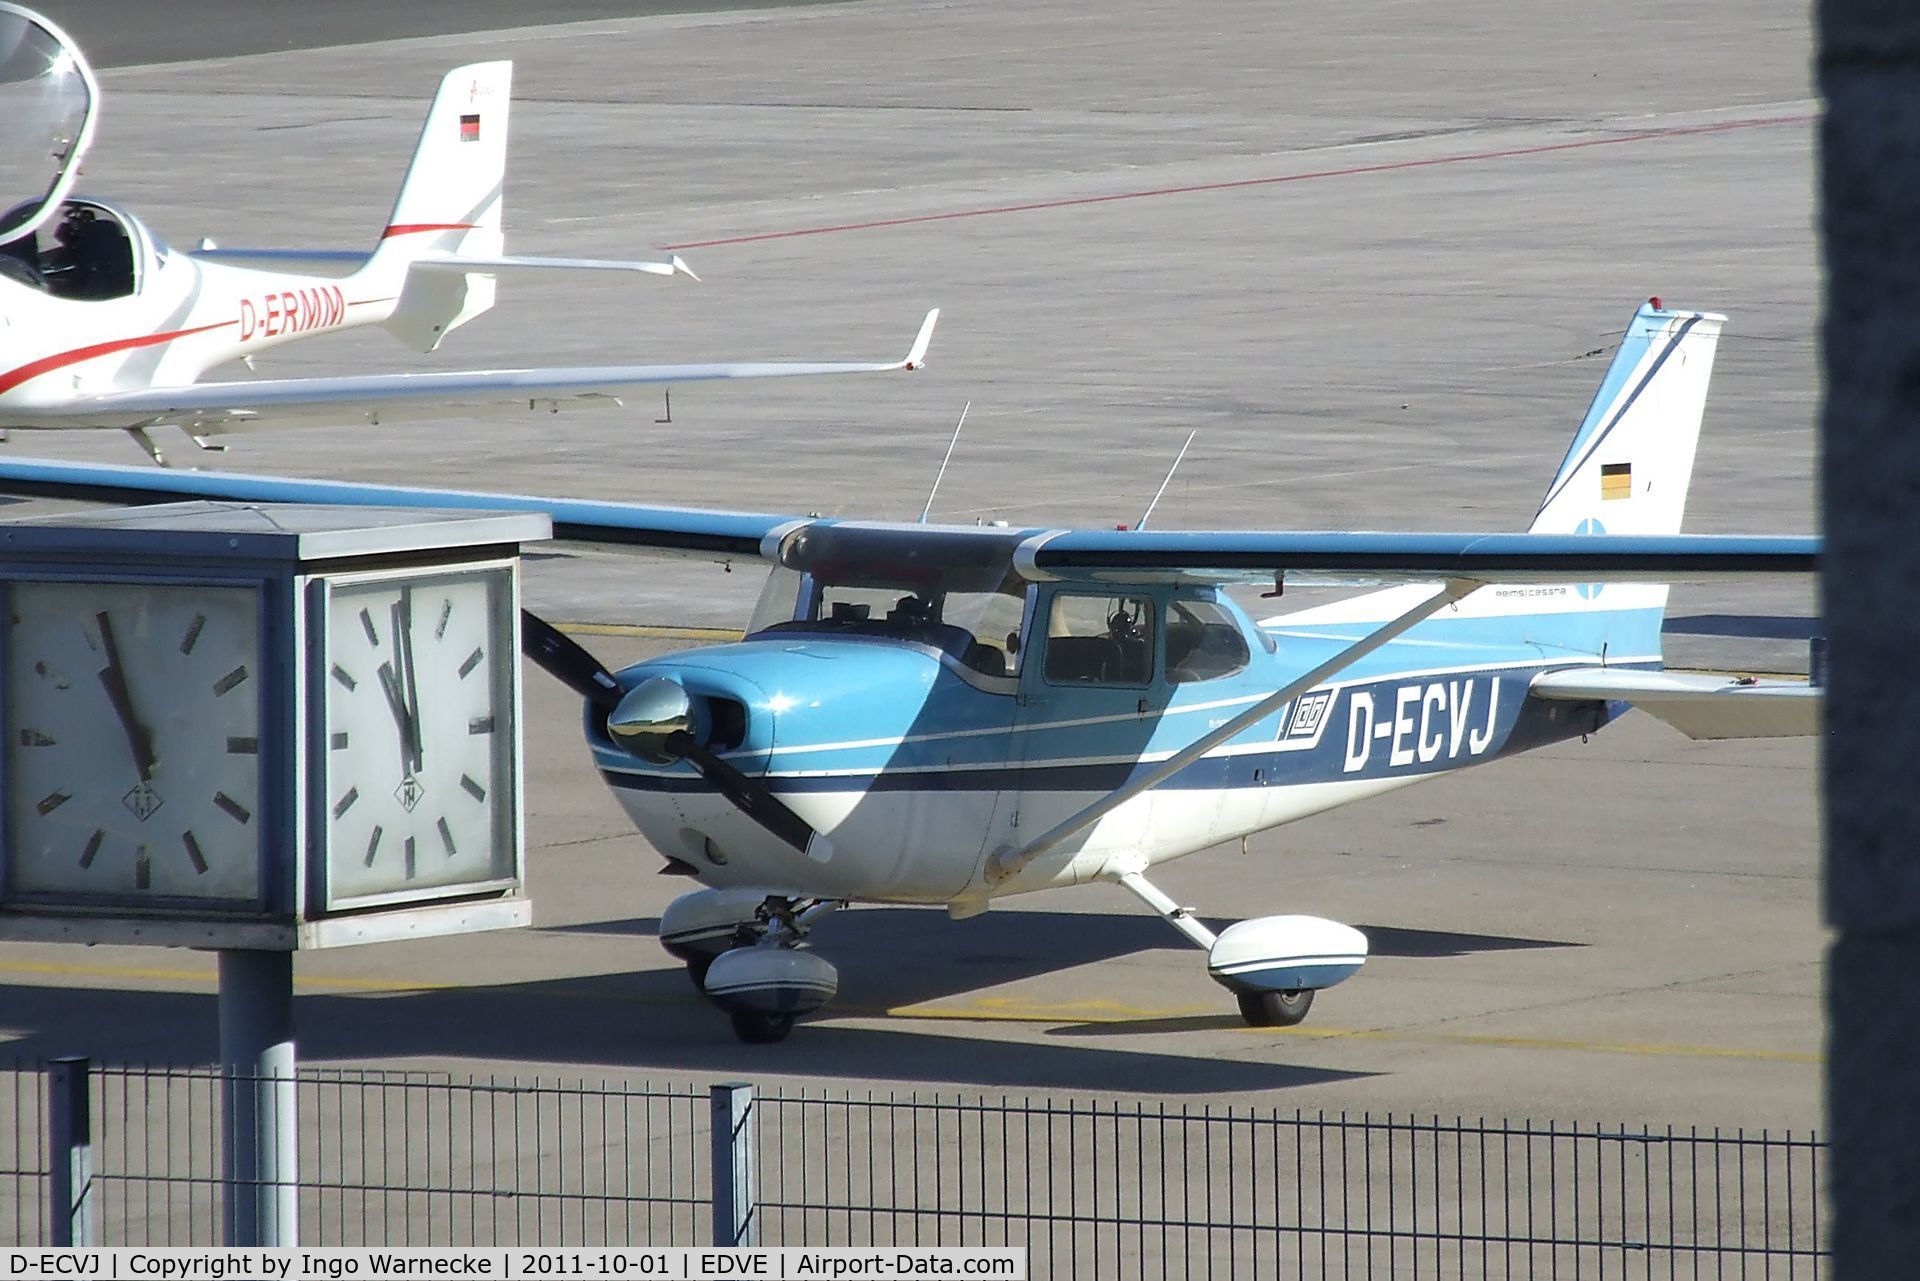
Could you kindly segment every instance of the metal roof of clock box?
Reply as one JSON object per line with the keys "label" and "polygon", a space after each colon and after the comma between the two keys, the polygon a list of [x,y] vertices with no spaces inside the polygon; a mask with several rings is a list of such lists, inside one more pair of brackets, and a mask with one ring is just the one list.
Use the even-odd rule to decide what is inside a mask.
{"label": "metal roof of clock box", "polygon": [[521,805],[518,562],[520,544],[551,537],[547,516],[200,502],[85,512],[0,523],[0,584],[8,623],[0,637],[0,790],[7,814],[0,844],[0,939],[289,950],[526,925]]}

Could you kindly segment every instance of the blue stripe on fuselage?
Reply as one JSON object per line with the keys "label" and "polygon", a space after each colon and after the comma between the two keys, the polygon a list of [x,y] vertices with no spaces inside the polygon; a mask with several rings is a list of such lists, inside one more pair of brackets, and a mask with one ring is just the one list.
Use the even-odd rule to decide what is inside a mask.
{"label": "blue stripe on fuselage", "polygon": [[[1235,750],[1196,761],[1160,786],[1169,790],[1283,786],[1436,773],[1594,731],[1612,717],[1609,705],[1529,700],[1526,688],[1537,667],[1528,667],[1376,680],[1327,691],[1332,701],[1315,717],[1326,721],[1305,745],[1292,740],[1295,720],[1291,706],[1264,724],[1268,751],[1238,739]],[[1121,787],[1142,764],[1137,757],[1114,759],[1052,757],[1033,750],[1040,738],[1061,735],[1085,745],[1085,727],[1039,725],[981,739],[979,757],[970,763],[916,764],[905,744],[896,749],[896,760],[865,767],[843,760],[837,767],[794,773],[783,759],[764,780],[774,793],[1025,790],[1099,793]],[[709,793],[713,790],[687,767],[664,771],[614,768],[602,757],[602,776],[614,788],[646,792]]]}

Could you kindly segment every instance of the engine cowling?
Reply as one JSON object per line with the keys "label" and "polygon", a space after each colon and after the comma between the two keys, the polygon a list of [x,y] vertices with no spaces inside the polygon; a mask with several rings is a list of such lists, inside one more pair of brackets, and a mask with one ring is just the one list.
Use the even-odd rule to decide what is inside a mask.
{"label": "engine cowling", "polygon": [[837,990],[837,968],[807,948],[758,946],[732,949],[716,958],[707,972],[702,985],[708,998],[728,1013],[745,1012],[760,1015],[803,1015],[818,1009],[832,999]]}
{"label": "engine cowling", "polygon": [[1358,971],[1368,955],[1368,941],[1362,931],[1342,923],[1311,916],[1291,915],[1260,918],[1236,923],[1220,933],[1209,951],[1208,970],[1210,977],[1238,994],[1322,989],[1337,984]]}
{"label": "engine cowling", "polygon": [[705,889],[691,892],[674,899],[662,913],[658,936],[665,950],[682,961],[700,957],[715,957],[752,939],[741,937],[742,929],[760,933],[758,914],[770,891],[749,888]]}

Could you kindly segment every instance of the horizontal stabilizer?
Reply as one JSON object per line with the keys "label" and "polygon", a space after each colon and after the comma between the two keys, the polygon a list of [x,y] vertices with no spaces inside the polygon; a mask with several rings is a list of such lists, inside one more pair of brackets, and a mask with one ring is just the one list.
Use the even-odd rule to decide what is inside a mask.
{"label": "horizontal stabilizer", "polygon": [[1589,667],[1546,672],[1534,678],[1529,690],[1535,696],[1559,700],[1627,701],[1695,739],[1719,739],[1800,736],[1819,734],[1823,690],[1807,683],[1710,674]]}

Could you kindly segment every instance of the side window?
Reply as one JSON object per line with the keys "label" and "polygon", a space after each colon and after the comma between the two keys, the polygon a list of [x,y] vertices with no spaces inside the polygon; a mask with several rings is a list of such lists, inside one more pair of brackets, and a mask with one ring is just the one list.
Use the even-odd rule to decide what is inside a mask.
{"label": "side window", "polygon": [[1066,594],[1055,595],[1048,616],[1044,674],[1049,682],[1142,685],[1149,683],[1153,675],[1155,623],[1153,602],[1147,598]]}
{"label": "side window", "polygon": [[1171,603],[1166,630],[1167,680],[1176,684],[1214,680],[1238,673],[1248,666],[1250,655],[1246,640],[1232,615],[1217,603],[1205,600],[1181,599]]}

